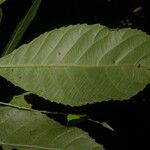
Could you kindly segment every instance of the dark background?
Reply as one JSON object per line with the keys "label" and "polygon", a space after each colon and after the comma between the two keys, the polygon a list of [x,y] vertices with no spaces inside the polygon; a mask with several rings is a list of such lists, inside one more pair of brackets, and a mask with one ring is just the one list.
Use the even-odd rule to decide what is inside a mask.
{"label": "dark background", "polygon": [[[149,141],[149,136],[148,132],[150,131],[149,120],[149,115],[148,113],[150,106],[148,94],[149,94],[150,86],[147,86],[145,89],[135,96],[128,100],[122,102],[118,101],[113,101],[105,102],[98,104],[89,105],[78,107],[73,108],[48,102],[36,96],[32,95],[26,98],[28,102],[33,104],[33,108],[38,109],[45,109],[51,111],[59,111],[67,113],[85,113],[89,115],[94,119],[101,121],[105,121],[109,123],[115,130],[114,132],[108,130],[97,124],[87,120],[77,125],[84,130],[88,131],[90,135],[105,146],[106,150],[150,150]],[[99,23],[107,26],[113,28],[122,28],[127,27],[136,28],[142,30],[148,34],[150,34],[150,5],[148,4],[149,0],[43,0],[39,10],[36,17],[33,21],[24,35],[18,46],[22,44],[30,41],[37,36],[42,33],[62,26],[66,26],[72,24],[86,23],[90,24]],[[2,5],[3,13],[3,17],[2,22],[0,25],[0,54],[6,45],[13,31],[19,20],[23,18],[27,12],[31,4],[31,0],[8,0]],[[12,96],[24,91],[14,86],[1,77],[0,82],[0,101],[8,102]],[[66,120],[61,116],[51,116],[65,125]]]}

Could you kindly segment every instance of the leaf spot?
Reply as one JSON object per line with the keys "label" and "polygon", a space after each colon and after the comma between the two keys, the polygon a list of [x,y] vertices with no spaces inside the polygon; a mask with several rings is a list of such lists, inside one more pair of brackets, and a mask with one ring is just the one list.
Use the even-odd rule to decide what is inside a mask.
{"label": "leaf spot", "polygon": [[114,59],[113,61],[114,65],[116,62]]}
{"label": "leaf spot", "polygon": [[61,52],[58,52],[58,55],[61,55]]}
{"label": "leaf spot", "polygon": [[141,68],[141,64],[137,64],[139,65],[136,67]]}

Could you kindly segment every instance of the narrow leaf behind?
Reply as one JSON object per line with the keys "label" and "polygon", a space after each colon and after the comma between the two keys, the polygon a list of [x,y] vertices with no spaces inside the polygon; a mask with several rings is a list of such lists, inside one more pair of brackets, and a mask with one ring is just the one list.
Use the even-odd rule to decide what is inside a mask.
{"label": "narrow leaf behind", "polygon": [[0,10],[0,23],[1,25],[2,16],[3,16],[1,7]]}
{"label": "narrow leaf behind", "polygon": [[35,17],[40,5],[42,1],[40,0],[33,0],[33,1],[29,10],[25,17],[19,22],[17,26],[12,35],[12,36],[9,41],[2,55],[3,56],[4,56],[10,53],[15,49],[22,37],[25,32],[30,24],[31,24],[32,21]]}

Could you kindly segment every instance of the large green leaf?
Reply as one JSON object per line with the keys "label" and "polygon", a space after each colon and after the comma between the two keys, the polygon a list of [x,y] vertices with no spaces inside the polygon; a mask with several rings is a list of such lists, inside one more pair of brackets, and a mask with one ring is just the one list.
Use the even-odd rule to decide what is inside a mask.
{"label": "large green leaf", "polygon": [[150,83],[150,37],[141,31],[130,29],[112,30],[98,24],[94,25],[89,25],[84,24],[80,25],[73,25],[54,30],[41,35],[28,44],[22,46],[10,54],[0,59],[0,75],[7,79],[16,85],[28,91],[30,91],[51,101],[71,105],[73,106],[113,99],[114,100],[119,100],[128,99],[144,88],[148,84]]}
{"label": "large green leaf", "polygon": [[89,137],[88,134],[79,129],[74,127],[72,128],[63,126],[51,119],[47,117],[39,112],[35,111],[27,111],[9,107],[0,107],[0,145],[3,146],[4,150],[15,148],[19,150],[104,150],[102,146]]}

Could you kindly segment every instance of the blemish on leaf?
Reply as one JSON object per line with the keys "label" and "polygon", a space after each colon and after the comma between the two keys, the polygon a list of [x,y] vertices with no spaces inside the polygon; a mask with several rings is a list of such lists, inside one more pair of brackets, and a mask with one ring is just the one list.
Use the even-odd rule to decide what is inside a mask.
{"label": "blemish on leaf", "polygon": [[116,62],[114,59],[113,61],[114,65]]}
{"label": "blemish on leaf", "polygon": [[58,55],[61,55],[61,52],[58,52]]}
{"label": "blemish on leaf", "polygon": [[17,77],[21,80],[23,78],[20,76]]}
{"label": "blemish on leaf", "polygon": [[141,64],[137,64],[139,65],[136,67],[141,68]]}

